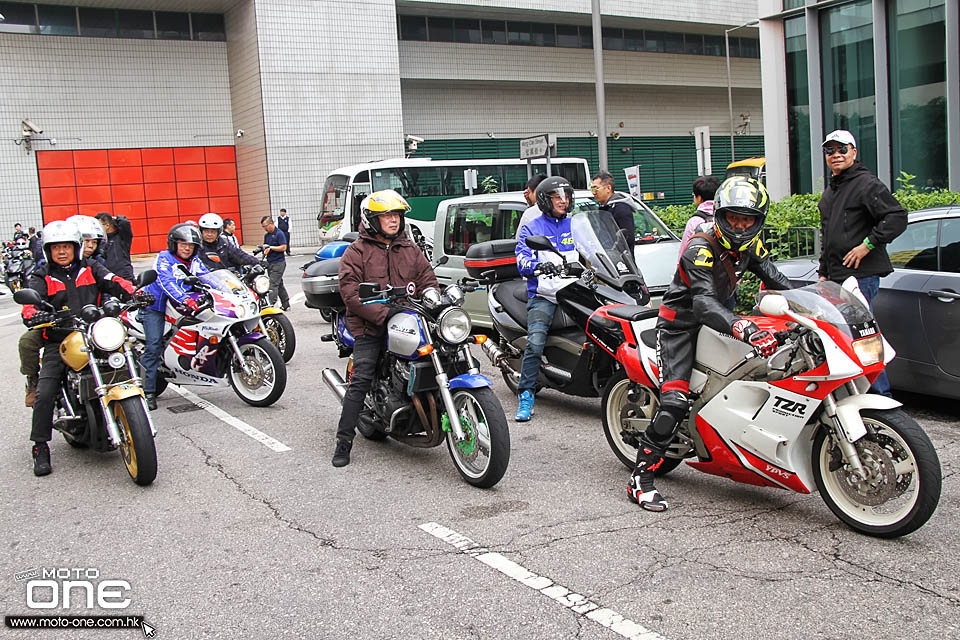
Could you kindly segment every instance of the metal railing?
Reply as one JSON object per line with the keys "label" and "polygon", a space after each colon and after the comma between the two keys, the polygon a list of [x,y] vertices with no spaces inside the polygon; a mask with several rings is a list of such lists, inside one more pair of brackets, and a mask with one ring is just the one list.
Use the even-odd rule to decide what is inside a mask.
{"label": "metal railing", "polygon": [[[769,251],[777,253],[777,259],[783,260],[792,258],[819,257],[821,252],[820,241],[820,229],[816,227],[790,227],[784,230],[780,230],[774,227],[765,227],[760,238]],[[680,238],[683,234],[683,229],[673,229],[672,231]]]}

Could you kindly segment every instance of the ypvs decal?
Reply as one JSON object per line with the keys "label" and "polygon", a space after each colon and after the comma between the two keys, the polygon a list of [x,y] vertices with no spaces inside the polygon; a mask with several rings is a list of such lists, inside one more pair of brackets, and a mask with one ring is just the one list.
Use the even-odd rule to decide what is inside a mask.
{"label": "ypvs decal", "polygon": [[794,475],[791,473],[769,464],[766,464],[765,473],[776,475],[787,481]]}
{"label": "ypvs decal", "polygon": [[774,405],[772,408],[773,413],[783,416],[795,418],[800,418],[805,417],[805,411],[807,407],[806,403],[791,400],[778,396],[774,396]]}

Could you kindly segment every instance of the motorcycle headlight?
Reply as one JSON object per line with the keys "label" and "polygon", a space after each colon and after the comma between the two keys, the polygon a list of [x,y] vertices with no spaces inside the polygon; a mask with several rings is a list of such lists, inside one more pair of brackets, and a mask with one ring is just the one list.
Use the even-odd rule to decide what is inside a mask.
{"label": "motorcycle headlight", "polygon": [[441,313],[438,323],[440,336],[446,341],[454,344],[461,343],[469,337],[472,327],[472,323],[467,313],[458,307],[450,307]]}
{"label": "motorcycle headlight", "polygon": [[264,294],[268,292],[270,288],[270,282],[268,277],[264,275],[259,275],[254,278],[253,283],[253,287],[255,291],[259,294]]}
{"label": "motorcycle headlight", "polygon": [[453,306],[462,306],[464,299],[464,292],[457,284],[452,284],[447,286],[443,294],[447,296]]}
{"label": "motorcycle headlight", "polygon": [[878,334],[870,337],[857,340],[853,342],[853,348],[856,355],[860,362],[864,366],[870,366],[882,362],[884,357],[882,336]]}
{"label": "motorcycle headlight", "polygon": [[105,317],[98,320],[91,326],[90,335],[92,341],[96,347],[104,351],[115,351],[122,346],[127,334],[124,325],[118,318],[110,317]]}
{"label": "motorcycle headlight", "polygon": [[424,290],[421,299],[425,307],[429,309],[437,309],[441,304],[441,293],[436,289],[431,287]]}

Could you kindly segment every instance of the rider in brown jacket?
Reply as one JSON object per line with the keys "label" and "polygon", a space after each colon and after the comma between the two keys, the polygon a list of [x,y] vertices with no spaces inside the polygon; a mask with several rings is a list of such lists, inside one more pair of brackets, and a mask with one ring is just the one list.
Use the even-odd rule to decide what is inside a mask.
{"label": "rider in brown jacket", "polygon": [[440,288],[431,266],[420,250],[404,233],[404,214],[411,209],[405,199],[392,189],[372,193],[361,204],[361,228],[358,239],[351,244],[344,253],[339,268],[339,289],[347,310],[346,319],[348,328],[355,338],[352,375],[343,402],[337,434],[337,442],[332,462],[335,467],[348,465],[358,416],[375,374],[377,363],[383,350],[386,321],[392,309],[383,304],[364,305],[359,301],[358,290],[360,283],[371,282],[384,286],[406,286],[412,282],[418,295],[428,288]]}

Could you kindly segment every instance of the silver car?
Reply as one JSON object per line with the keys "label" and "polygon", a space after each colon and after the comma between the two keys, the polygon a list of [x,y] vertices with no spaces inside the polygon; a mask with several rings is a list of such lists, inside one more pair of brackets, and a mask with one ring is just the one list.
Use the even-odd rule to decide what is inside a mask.
{"label": "silver car", "polygon": [[[481,242],[515,237],[520,218],[528,206],[520,191],[469,196],[445,200],[438,205],[434,231],[433,257],[435,262],[446,256],[447,261],[435,269],[439,281],[444,286],[467,276],[464,257],[469,246]],[[659,303],[673,276],[677,265],[680,241],[647,206],[629,195],[616,193],[615,198],[624,200],[633,207],[636,231],[635,257],[655,304]],[[464,307],[476,327],[492,328],[485,291],[481,290],[466,295]],[[598,204],[589,191],[576,191],[575,198],[577,210],[598,209]]]}

